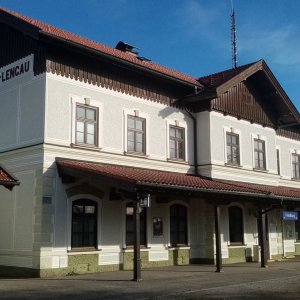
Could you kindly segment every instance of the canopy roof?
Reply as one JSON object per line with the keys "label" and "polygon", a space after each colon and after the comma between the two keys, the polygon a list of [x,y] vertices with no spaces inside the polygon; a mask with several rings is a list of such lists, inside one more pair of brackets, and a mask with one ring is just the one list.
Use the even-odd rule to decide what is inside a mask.
{"label": "canopy roof", "polygon": [[183,173],[161,171],[155,170],[116,165],[98,163],[61,158],[57,158],[56,162],[59,171],[61,175],[65,175],[94,180],[104,180],[108,181],[112,184],[121,185],[122,187],[131,191],[137,191],[141,189],[149,189],[154,188],[162,190],[173,190],[190,191],[202,193],[215,193],[217,194],[246,196],[252,198],[287,200],[300,201],[300,189],[278,186],[272,186],[212,179]]}
{"label": "canopy roof", "polygon": [[0,185],[1,185],[9,189],[9,190],[13,190],[12,189],[15,185],[19,185],[20,184],[18,180],[11,174],[2,166],[0,164]]}

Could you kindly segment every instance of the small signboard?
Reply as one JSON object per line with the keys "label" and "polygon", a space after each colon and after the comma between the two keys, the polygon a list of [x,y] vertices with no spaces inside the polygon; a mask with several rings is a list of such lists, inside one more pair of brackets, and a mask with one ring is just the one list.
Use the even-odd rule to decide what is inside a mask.
{"label": "small signboard", "polygon": [[298,212],[292,211],[283,211],[282,218],[283,216],[283,220],[288,221],[293,221],[298,220]]}
{"label": "small signboard", "polygon": [[151,200],[150,194],[146,194],[138,193],[137,197],[140,205],[140,207],[144,208],[146,207],[150,207],[150,198]]}

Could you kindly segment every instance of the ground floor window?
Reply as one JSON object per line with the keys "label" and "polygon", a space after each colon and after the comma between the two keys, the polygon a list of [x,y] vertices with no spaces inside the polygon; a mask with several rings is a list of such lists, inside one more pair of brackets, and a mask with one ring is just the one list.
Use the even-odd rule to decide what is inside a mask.
{"label": "ground floor window", "polygon": [[85,247],[92,248],[96,248],[97,244],[97,203],[93,201],[85,199],[81,199],[79,200],[73,201],[72,206],[72,222],[71,245],[72,248],[81,248]]}
{"label": "ground floor window", "polygon": [[299,216],[300,218],[300,212],[298,212],[298,220],[295,221],[295,237],[297,241],[300,241],[300,221]]}
{"label": "ground floor window", "polygon": [[[133,246],[134,244],[134,236],[135,232],[134,223],[134,211],[133,202],[131,202],[126,205],[126,246]],[[146,246],[146,208],[141,208],[140,217],[140,244]]]}
{"label": "ground floor window", "polygon": [[235,206],[231,206],[228,211],[229,215],[229,239],[231,244],[242,244],[243,242],[244,229],[243,220],[243,212],[242,208]]}
{"label": "ground floor window", "polygon": [[187,208],[183,205],[177,204],[170,206],[170,242],[172,246],[181,245],[187,245]]}

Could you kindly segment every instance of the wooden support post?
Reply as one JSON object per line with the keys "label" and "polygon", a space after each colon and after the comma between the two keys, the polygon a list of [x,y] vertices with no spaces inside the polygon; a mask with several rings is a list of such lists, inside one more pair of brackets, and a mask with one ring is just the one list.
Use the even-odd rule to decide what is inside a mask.
{"label": "wooden support post", "polygon": [[214,209],[215,227],[215,231],[216,249],[216,272],[222,272],[222,260],[221,245],[220,226],[220,209],[219,205],[215,204]]}
{"label": "wooden support post", "polygon": [[267,249],[266,240],[267,242],[266,235],[266,217],[265,219],[266,214],[261,207],[260,209],[259,207],[258,224],[258,235],[260,250],[261,262],[261,266],[262,268],[266,268],[268,267],[268,263],[267,261],[268,257],[267,252],[266,254],[268,247]]}
{"label": "wooden support post", "polygon": [[139,200],[135,198],[134,203],[134,251],[134,276],[133,280],[136,281],[140,281],[141,279],[141,269],[140,250],[140,209]]}

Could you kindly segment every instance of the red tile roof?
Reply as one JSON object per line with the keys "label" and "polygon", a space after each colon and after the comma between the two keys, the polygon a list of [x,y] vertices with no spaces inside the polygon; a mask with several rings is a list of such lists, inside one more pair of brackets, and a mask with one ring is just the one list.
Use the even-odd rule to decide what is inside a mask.
{"label": "red tile roof", "polygon": [[245,70],[249,67],[256,63],[256,62],[248,64],[239,67],[230,69],[199,78],[199,81],[207,87],[212,88],[218,87],[219,86],[231,79]]}
{"label": "red tile roof", "polygon": [[247,194],[265,197],[271,196],[300,199],[300,189],[281,187],[277,187],[262,185],[238,182],[214,180],[197,176],[187,174],[154,170],[115,165],[103,164],[91,162],[57,158],[56,162],[60,171],[69,170],[78,171],[87,174],[102,176],[142,186],[148,186],[147,185],[170,188],[194,189],[200,191],[211,191],[229,193]]}
{"label": "red tile roof", "polygon": [[0,185],[8,186],[12,186],[18,184],[19,184],[17,180],[7,171],[2,167],[0,165]]}
{"label": "red tile roof", "polygon": [[56,27],[45,23],[20,14],[7,9],[0,6],[0,10],[1,10],[36,27],[40,29],[40,33],[49,35],[54,38],[61,39],[66,41],[73,42],[77,44],[100,52],[101,53],[111,56],[144,68],[153,71],[175,78],[197,86],[201,86],[197,79],[193,77],[163,66],[150,61],[143,61],[139,59],[133,55],[127,53],[107,46],[103,44],[96,42],[75,34],[69,32]]}

